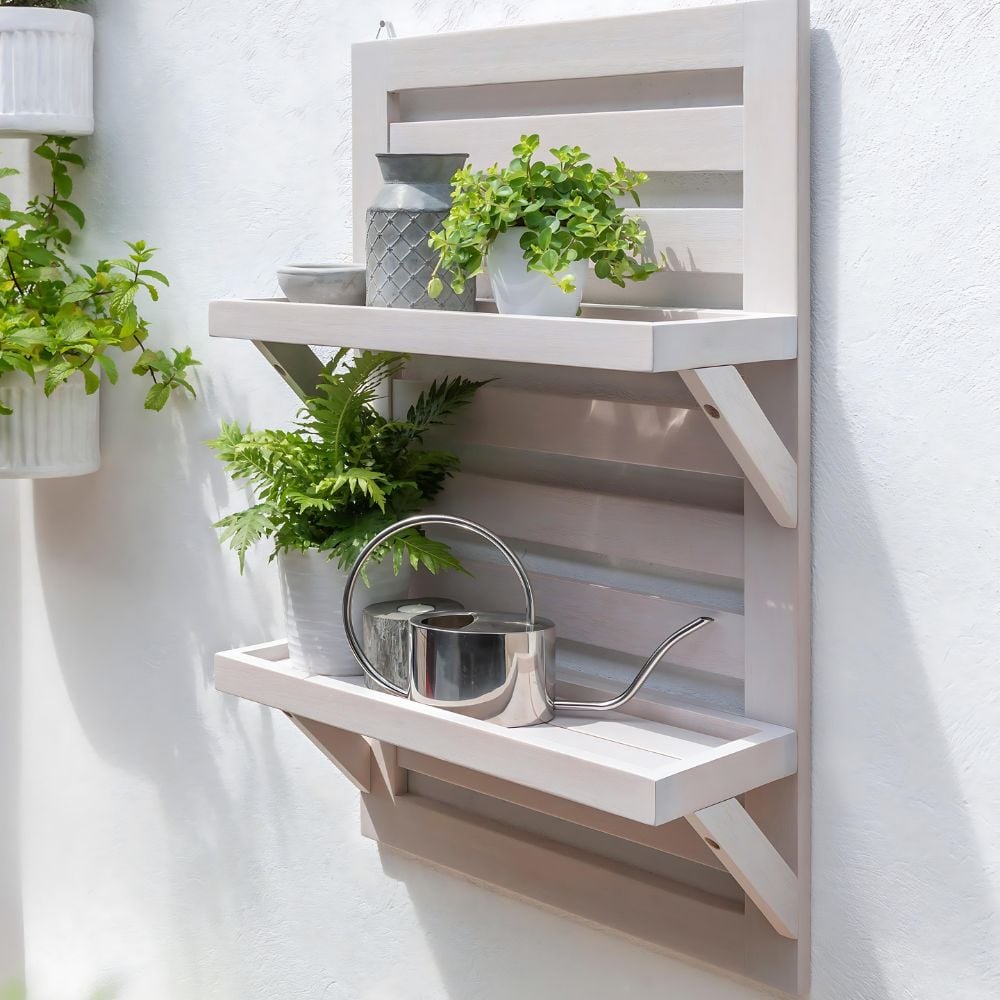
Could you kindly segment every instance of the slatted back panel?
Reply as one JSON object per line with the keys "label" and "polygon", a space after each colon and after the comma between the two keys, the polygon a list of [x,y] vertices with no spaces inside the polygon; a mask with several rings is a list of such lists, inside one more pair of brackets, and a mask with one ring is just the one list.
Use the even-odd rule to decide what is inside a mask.
{"label": "slatted back panel", "polygon": [[[649,231],[649,250],[666,253],[670,269],[622,290],[590,278],[584,293],[587,301],[635,305],[732,308],[799,315],[799,360],[741,369],[799,464],[799,528],[777,527],[678,378],[416,356],[393,391],[393,407],[401,413],[424,384],[449,372],[496,378],[458,422],[433,438],[461,454],[464,468],[436,505],[493,526],[524,558],[537,590],[539,609],[560,626],[560,648],[573,662],[619,680],[674,627],[703,612],[717,621],[678,649],[653,686],[741,709],[755,717],[801,729],[799,761],[808,762],[808,78],[808,0],[750,0],[742,3],[614,18],[366,43],[354,47],[354,216],[357,259],[364,259],[364,213],[382,184],[373,153],[384,151],[468,152],[476,167],[504,161],[521,133],[539,132],[543,145],[580,144],[600,166],[616,156],[650,175],[638,211]],[[749,811],[799,871],[807,913],[807,789],[795,778],[748,795]],[[518,587],[493,552],[449,534],[476,579],[421,580],[419,590],[460,597],[468,606],[518,606]],[[779,943],[750,906],[746,950],[757,975],[791,993],[805,984],[809,938]]]}
{"label": "slatted back panel", "polygon": [[[373,153],[465,151],[475,167],[507,161],[520,134],[539,132],[543,147],[580,144],[598,165],[612,165],[615,156],[651,176],[639,214],[649,231],[649,251],[667,254],[672,270],[623,290],[590,277],[586,299],[634,304],[740,307],[742,294],[743,244],[742,172],[744,161],[742,6],[672,13],[668,29],[661,15],[641,15],[579,25],[563,24],[367,43],[355,47],[355,215],[358,226],[381,183]],[[523,554],[533,574],[541,610],[558,622],[563,642],[606,651],[609,672],[646,655],[673,629],[703,612],[717,618],[714,626],[677,649],[671,668],[696,690],[738,707],[743,676],[742,515],[721,482],[740,483],[741,471],[689,396],[671,383],[667,398],[640,380],[607,389],[560,386],[558,378],[526,389],[507,377],[485,389],[457,425],[436,437],[462,455],[466,472],[441,499],[437,508],[477,519],[501,532]],[[516,604],[516,586],[488,550],[453,539],[477,578],[419,582],[477,607]],[[421,358],[395,388],[394,407],[401,413],[426,381],[446,370],[464,370],[460,363]],[[364,231],[356,235],[360,257]]]}
{"label": "slatted back panel", "polygon": [[[666,28],[661,14],[597,21],[598,30],[608,29],[608,41],[595,47],[592,21],[582,30],[566,24],[454,35],[363,44],[355,48],[355,87],[362,86],[364,100],[355,103],[356,220],[360,220],[380,181],[370,153],[378,148],[401,152],[466,151],[475,167],[507,162],[521,134],[539,133],[543,150],[565,144],[582,146],[597,165],[613,166],[613,155],[652,176],[635,211],[649,231],[648,252],[666,255],[670,269],[625,289],[591,278],[585,292],[589,302],[740,308],[743,293],[742,174],[744,159],[742,92],[743,15],[740,4],[670,15],[675,27]],[[489,296],[488,278],[482,277],[479,294]]]}

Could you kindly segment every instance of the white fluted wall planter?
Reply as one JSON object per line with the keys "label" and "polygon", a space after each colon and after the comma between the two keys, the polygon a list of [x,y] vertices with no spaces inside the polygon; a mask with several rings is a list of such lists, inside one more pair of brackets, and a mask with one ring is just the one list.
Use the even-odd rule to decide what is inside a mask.
{"label": "white fluted wall planter", "polygon": [[93,61],[94,21],[88,14],[63,9],[0,8],[0,133],[56,135],[91,135],[94,130],[93,95]]}
{"label": "white fluted wall planter", "polygon": [[15,411],[11,416],[0,416],[0,478],[50,478],[76,476],[94,472],[100,467],[99,392],[86,396],[83,378],[75,377],[60,387],[49,397],[45,397],[41,376],[36,384],[20,373],[7,373],[0,384],[0,400]]}

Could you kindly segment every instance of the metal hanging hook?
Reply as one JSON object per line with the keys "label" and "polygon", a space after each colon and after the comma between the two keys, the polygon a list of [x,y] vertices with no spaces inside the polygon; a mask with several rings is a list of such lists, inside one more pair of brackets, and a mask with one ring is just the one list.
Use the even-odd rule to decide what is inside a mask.
{"label": "metal hanging hook", "polygon": [[385,31],[385,37],[388,39],[396,38],[397,36],[391,21],[384,19],[379,19],[379,27],[375,37],[377,41],[382,34],[383,30]]}

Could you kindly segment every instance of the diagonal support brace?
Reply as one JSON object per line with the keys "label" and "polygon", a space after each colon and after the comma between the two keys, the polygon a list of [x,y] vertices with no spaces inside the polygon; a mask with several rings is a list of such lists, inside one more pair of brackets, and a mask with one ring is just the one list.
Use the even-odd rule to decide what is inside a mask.
{"label": "diagonal support brace", "polygon": [[253,341],[254,345],[267,361],[298,396],[302,399],[314,394],[324,367],[323,362],[308,345],[263,341]]}
{"label": "diagonal support brace", "polygon": [[680,371],[683,381],[704,411],[776,522],[783,527],[794,528],[797,524],[798,469],[796,463],[736,368],[731,365]]}
{"label": "diagonal support brace", "polygon": [[358,790],[367,793],[373,789],[373,766],[376,762],[371,745],[366,737],[285,712],[289,719],[317,749],[347,777]]}
{"label": "diagonal support brace", "polygon": [[729,799],[686,816],[688,821],[778,933],[787,938],[796,939],[798,935],[798,877],[736,799]]}

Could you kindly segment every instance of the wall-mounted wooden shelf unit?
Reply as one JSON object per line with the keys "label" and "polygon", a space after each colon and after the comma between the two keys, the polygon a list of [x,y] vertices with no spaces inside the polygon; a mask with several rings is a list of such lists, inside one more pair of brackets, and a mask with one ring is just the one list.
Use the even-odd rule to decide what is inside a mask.
{"label": "wall-mounted wooden shelf unit", "polygon": [[[467,150],[474,167],[500,160],[523,133],[540,133],[542,147],[579,144],[601,165],[617,156],[651,176],[638,213],[671,268],[623,290],[588,278],[583,317],[568,319],[499,316],[489,311],[490,288],[481,280],[477,314],[302,305],[272,299],[212,302],[211,334],[252,341],[300,395],[312,390],[322,366],[308,345],[393,350],[413,356],[385,405],[402,414],[418,387],[449,373],[496,380],[433,443],[460,453],[464,468],[434,506],[493,527],[523,559],[536,587],[539,611],[557,623],[562,691],[585,697],[614,691],[668,632],[701,613],[715,621],[661,664],[639,698],[616,717],[573,717],[525,730],[508,730],[369,691],[358,681],[296,675],[281,641],[217,654],[218,689],[282,712],[361,792],[362,831],[382,845],[550,908],[796,995],[807,991],[809,966],[809,410],[809,21],[807,0],[750,1],[604,19],[365,42],[353,53],[354,258],[364,260],[364,214],[382,184],[374,153]],[[470,545],[459,552],[475,577],[418,578],[409,593],[454,597],[470,608],[509,607],[516,598],[484,551]]]}

